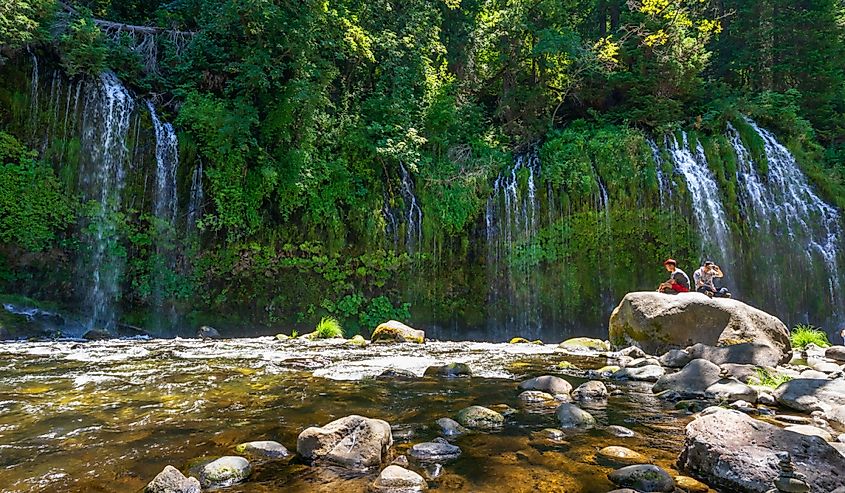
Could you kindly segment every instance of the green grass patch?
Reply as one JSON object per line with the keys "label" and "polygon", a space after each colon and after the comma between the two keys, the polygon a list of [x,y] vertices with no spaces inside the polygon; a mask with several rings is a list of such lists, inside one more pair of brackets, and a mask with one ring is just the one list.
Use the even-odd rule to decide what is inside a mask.
{"label": "green grass patch", "polygon": [[810,343],[820,347],[825,348],[830,346],[830,344],[825,333],[821,330],[809,324],[797,324],[792,330],[790,337],[791,344],[793,348],[802,349],[806,348]]}
{"label": "green grass patch", "polygon": [[773,373],[765,368],[757,368],[756,370],[760,385],[773,388],[777,388],[782,384],[793,379],[788,375],[777,373]]}
{"label": "green grass patch", "polygon": [[317,325],[315,329],[315,338],[319,339],[338,338],[344,337],[343,329],[339,321],[332,317],[324,317]]}

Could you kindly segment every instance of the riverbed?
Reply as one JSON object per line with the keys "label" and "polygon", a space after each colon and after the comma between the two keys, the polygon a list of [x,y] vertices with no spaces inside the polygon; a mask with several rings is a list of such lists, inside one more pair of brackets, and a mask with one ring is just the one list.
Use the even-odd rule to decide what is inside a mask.
{"label": "riverbed", "polygon": [[[423,345],[408,344],[355,346],[341,341],[278,340],[267,337],[231,340],[155,339],[0,343],[0,483],[6,492],[138,492],[168,463],[184,471],[204,459],[233,454],[236,444],[253,440],[276,440],[295,452],[297,436],[303,429],[355,413],[391,423],[395,442],[394,454],[401,454],[412,445],[438,436],[435,419],[453,416],[467,405],[509,406],[515,410],[499,433],[472,433],[454,440],[464,453],[428,483],[433,492],[531,491],[603,493],[614,488],[606,474],[614,469],[595,461],[596,450],[609,445],[622,445],[640,453],[673,474],[683,440],[683,429],[692,416],[653,396],[649,384],[606,382],[611,390],[618,389],[605,406],[589,409],[599,423],[590,431],[573,432],[560,439],[547,439],[540,430],[558,427],[553,407],[524,407],[517,398],[520,379],[545,374],[562,376],[575,386],[585,380],[558,365],[566,360],[583,370],[607,364],[605,357],[572,355],[555,345],[430,341]],[[294,460],[255,462],[249,481],[224,489],[233,492],[363,492],[379,472],[347,475]],[[466,362],[474,372],[472,378],[423,378],[426,367],[452,362]],[[408,380],[374,379],[386,368],[408,369],[420,378]],[[622,425],[635,431],[635,437],[617,438],[606,429],[610,425]]]}

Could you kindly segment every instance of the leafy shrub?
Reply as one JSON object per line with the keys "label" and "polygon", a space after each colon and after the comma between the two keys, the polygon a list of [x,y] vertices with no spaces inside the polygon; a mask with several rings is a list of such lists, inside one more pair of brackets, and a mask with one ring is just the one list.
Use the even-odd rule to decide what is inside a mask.
{"label": "leafy shrub", "polygon": [[831,346],[825,333],[812,325],[808,324],[798,324],[793,329],[790,335],[790,340],[793,348],[804,349],[810,344],[814,344],[822,348]]}
{"label": "leafy shrub", "polygon": [[338,338],[344,336],[343,328],[341,326],[338,320],[332,317],[323,317],[317,325],[315,329],[315,338],[318,339]]}
{"label": "leafy shrub", "polygon": [[69,75],[85,74],[94,75],[101,73],[107,68],[107,61],[109,52],[105,37],[90,15],[78,18],[71,22],[66,32],[60,36],[60,44],[62,55],[62,62]]}

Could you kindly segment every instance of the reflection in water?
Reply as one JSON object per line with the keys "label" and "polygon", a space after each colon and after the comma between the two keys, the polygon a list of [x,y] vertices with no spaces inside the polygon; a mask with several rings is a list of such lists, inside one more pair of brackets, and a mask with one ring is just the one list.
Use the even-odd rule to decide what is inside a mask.
{"label": "reflection in water", "polygon": [[[512,485],[510,491],[604,492],[613,488],[605,476],[611,469],[594,463],[596,449],[615,443],[635,449],[670,470],[680,449],[683,427],[689,418],[654,398],[647,386],[622,385],[623,395],[612,397],[607,408],[591,410],[602,426],[588,433],[573,434],[558,442],[536,437],[539,430],[557,426],[552,408],[531,410],[519,407],[516,379],[551,372],[565,358],[583,368],[604,365],[604,358],[574,358],[551,346],[432,342],[422,347],[412,345],[353,347],[331,342],[316,343],[262,338],[225,341],[173,340],[119,340],[102,342],[0,343],[0,483],[5,491],[137,492],[168,463],[185,470],[199,457],[231,454],[237,442],[265,439],[276,440],[294,450],[298,433],[305,428],[355,413],[386,420],[394,426],[395,454],[437,435],[434,421],[472,404],[488,405],[505,404],[520,410],[499,434],[473,434],[456,440],[465,453],[429,485],[435,491],[502,491],[501,484]],[[342,478],[334,472],[294,462],[257,463],[249,482],[224,490],[233,492],[338,491],[363,492],[376,474]],[[390,366],[421,374],[428,365],[466,361],[477,375],[471,379],[386,381],[370,378]],[[615,438],[602,429],[612,423],[635,429],[636,438]]]}

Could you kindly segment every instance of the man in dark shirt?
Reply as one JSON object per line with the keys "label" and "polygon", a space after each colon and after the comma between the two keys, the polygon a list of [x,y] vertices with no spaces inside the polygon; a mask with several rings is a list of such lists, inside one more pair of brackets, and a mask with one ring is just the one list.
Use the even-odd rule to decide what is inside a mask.
{"label": "man in dark shirt", "polygon": [[690,282],[689,278],[685,272],[677,267],[677,261],[673,259],[669,258],[663,264],[666,269],[670,274],[669,280],[659,285],[658,291],[662,293],[671,294],[676,294],[690,291]]}

